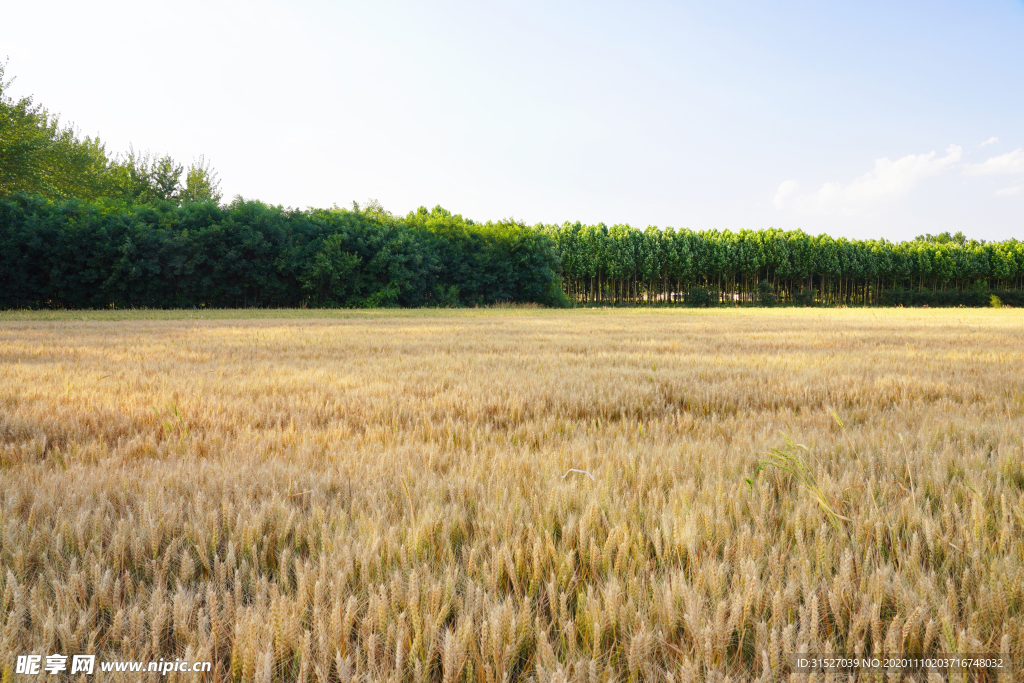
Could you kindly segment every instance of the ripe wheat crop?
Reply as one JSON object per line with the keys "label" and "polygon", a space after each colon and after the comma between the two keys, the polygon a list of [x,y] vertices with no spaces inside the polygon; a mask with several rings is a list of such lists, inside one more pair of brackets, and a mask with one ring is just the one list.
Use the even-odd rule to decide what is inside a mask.
{"label": "ripe wheat crop", "polygon": [[794,653],[1001,653],[1024,659],[1024,317],[1005,310],[461,311],[314,317],[319,314],[260,312],[260,319],[137,315],[6,316],[0,323],[0,662],[5,682],[19,653],[96,653],[107,658],[211,660],[210,681],[543,681],[786,680]]}

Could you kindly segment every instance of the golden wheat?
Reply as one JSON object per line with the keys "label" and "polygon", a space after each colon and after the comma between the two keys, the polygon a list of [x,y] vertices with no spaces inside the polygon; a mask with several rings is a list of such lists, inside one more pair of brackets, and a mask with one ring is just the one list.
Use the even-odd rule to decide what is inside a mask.
{"label": "golden wheat", "polygon": [[471,311],[317,318],[314,311],[261,319],[166,316],[8,316],[0,324],[0,666],[7,681],[17,654],[98,653],[104,658],[213,660],[213,681],[461,681],[778,680],[789,675],[792,653],[975,652],[1024,656],[1024,319],[1017,310]]}

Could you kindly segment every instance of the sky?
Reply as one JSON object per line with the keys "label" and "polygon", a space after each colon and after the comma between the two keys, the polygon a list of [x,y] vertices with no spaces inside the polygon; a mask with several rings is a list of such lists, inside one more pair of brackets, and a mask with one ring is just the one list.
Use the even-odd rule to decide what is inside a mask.
{"label": "sky", "polygon": [[298,208],[377,202],[395,214],[437,204],[474,220],[575,221],[732,230],[773,227],[857,238],[908,239],[925,232],[959,231],[978,239],[1024,238],[1024,0],[924,1],[665,2],[399,1],[358,2],[195,0],[138,3],[119,0],[31,3],[0,0],[0,49],[15,96],[30,95],[88,135],[99,135],[109,151],[146,150],[190,162],[201,155],[220,173],[223,193]]}

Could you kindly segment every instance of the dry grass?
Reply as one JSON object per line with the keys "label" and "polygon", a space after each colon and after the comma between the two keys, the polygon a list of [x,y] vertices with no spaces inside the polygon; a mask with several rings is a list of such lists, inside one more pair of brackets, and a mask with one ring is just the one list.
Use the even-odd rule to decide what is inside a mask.
{"label": "dry grass", "polygon": [[551,681],[780,679],[792,652],[1001,652],[1024,658],[1024,451],[1024,317],[1007,311],[491,311],[250,320],[33,320],[22,313],[0,323],[0,665],[8,679],[15,654],[97,652],[108,658],[214,660],[219,680]]}

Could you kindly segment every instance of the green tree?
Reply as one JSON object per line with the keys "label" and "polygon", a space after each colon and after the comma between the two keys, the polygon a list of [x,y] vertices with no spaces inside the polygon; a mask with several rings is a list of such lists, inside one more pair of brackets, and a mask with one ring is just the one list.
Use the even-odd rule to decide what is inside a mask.
{"label": "green tree", "polygon": [[344,305],[349,295],[355,291],[357,270],[361,260],[358,256],[343,250],[345,235],[333,234],[323,240],[320,248],[309,262],[300,278],[304,290],[310,293],[318,307]]}
{"label": "green tree", "polygon": [[186,170],[169,155],[153,156],[130,149],[127,155],[110,158],[103,143],[97,138],[81,136],[72,125],[61,125],[60,118],[28,97],[14,99],[9,95],[12,79],[5,79],[5,65],[0,63],[0,196],[22,193],[39,195],[51,199],[79,198],[90,201],[103,197],[128,204],[144,204],[156,201],[180,203],[184,201],[220,201],[219,178],[202,156]]}
{"label": "green tree", "polygon": [[18,193],[36,194],[55,199],[74,197],[93,199],[103,195],[106,185],[106,171],[108,163],[104,145],[96,138],[80,138],[73,126],[61,125],[59,116],[54,115],[27,96],[16,100],[8,95],[13,79],[5,80],[5,65],[0,63],[0,196]]}
{"label": "green tree", "polygon": [[184,170],[182,165],[173,160],[168,154],[154,160],[150,170],[150,177],[153,194],[157,199],[165,201],[173,201],[180,200],[182,188],[180,181]]}
{"label": "green tree", "polygon": [[201,156],[191,164],[187,171],[185,184],[180,193],[180,200],[190,202],[211,201],[218,204],[222,198],[220,190],[220,181],[218,175],[206,161],[204,156]]}

